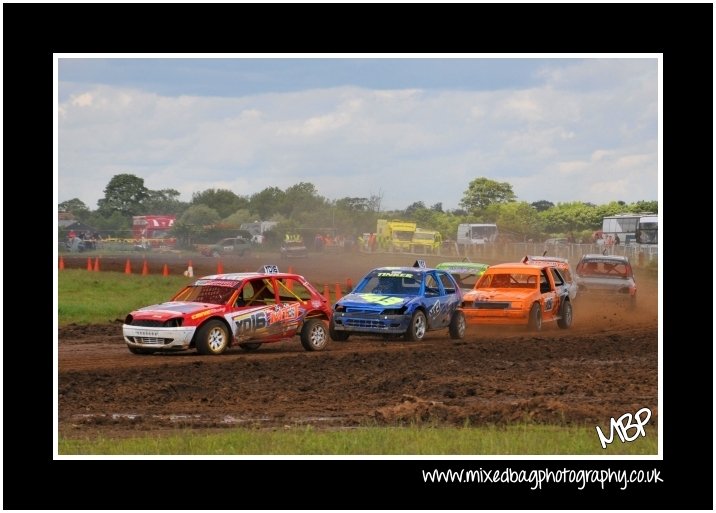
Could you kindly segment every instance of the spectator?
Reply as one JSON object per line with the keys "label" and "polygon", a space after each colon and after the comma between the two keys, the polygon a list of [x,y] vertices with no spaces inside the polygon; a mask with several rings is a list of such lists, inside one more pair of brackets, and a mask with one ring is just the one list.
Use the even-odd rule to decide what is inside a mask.
{"label": "spectator", "polygon": [[615,245],[619,245],[620,243],[620,239],[618,235],[615,235],[614,242]]}

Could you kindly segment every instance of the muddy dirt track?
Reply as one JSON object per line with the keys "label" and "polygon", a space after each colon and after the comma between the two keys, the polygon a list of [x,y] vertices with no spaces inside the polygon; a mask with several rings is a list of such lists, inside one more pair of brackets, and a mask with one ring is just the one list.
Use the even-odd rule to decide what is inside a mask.
{"label": "muddy dirt track", "polygon": [[[639,307],[632,313],[616,305],[575,302],[573,328],[564,331],[549,323],[536,335],[517,328],[469,328],[464,341],[451,341],[445,332],[430,332],[422,342],[353,337],[345,342],[332,342],[324,352],[304,352],[298,340],[265,345],[250,354],[236,347],[216,357],[199,356],[194,352],[144,356],[130,354],[123,341],[120,320],[101,325],[61,327],[59,333],[59,430],[66,437],[139,435],[144,432],[159,433],[187,427],[206,429],[311,425],[317,428],[416,423],[451,425],[505,424],[521,421],[558,424],[608,425],[610,418],[647,407],[652,411],[651,424],[656,425],[658,414],[658,328],[656,279],[638,274]],[[356,282],[368,269],[380,265],[411,265],[390,255],[336,254],[282,262],[265,256],[222,260],[225,272],[257,269],[262,263],[277,263],[286,270],[289,266],[317,285]],[[151,255],[151,273],[160,273],[165,262],[175,275],[187,268],[185,256]],[[216,273],[217,259],[196,256],[193,261],[195,275]],[[101,258],[102,271],[123,271],[126,257]],[[85,268],[88,256],[65,257],[66,268]],[[449,258],[428,257],[428,266]],[[141,259],[131,261],[134,269],[141,270]]]}

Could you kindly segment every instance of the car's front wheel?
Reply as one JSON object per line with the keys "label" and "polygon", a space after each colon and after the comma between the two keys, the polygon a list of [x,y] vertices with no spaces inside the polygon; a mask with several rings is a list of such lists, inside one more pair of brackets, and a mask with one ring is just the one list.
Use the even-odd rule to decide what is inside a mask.
{"label": "car's front wheel", "polygon": [[427,330],[427,321],[424,313],[420,309],[414,313],[409,325],[408,329],[405,334],[405,339],[411,341],[419,341],[423,339]]}
{"label": "car's front wheel", "polygon": [[449,333],[451,339],[463,339],[466,329],[466,322],[464,314],[461,310],[456,310],[453,315],[449,327]]}
{"label": "car's front wheel", "polygon": [[198,331],[196,341],[196,348],[199,353],[205,355],[217,355],[223,353],[229,345],[229,332],[225,324],[217,320],[211,320],[204,324]]}
{"label": "car's front wheel", "polygon": [[325,322],[319,319],[309,319],[304,325],[301,331],[300,337],[302,345],[306,351],[318,351],[322,350],[328,345],[329,335]]}
{"label": "car's front wheel", "polygon": [[528,330],[533,331],[541,331],[542,325],[542,317],[540,305],[538,303],[534,303],[531,308],[529,315],[528,326]]}
{"label": "car's front wheel", "polygon": [[573,311],[572,306],[570,301],[565,301],[562,307],[561,315],[557,322],[559,328],[565,329],[569,328],[572,324],[573,318]]}

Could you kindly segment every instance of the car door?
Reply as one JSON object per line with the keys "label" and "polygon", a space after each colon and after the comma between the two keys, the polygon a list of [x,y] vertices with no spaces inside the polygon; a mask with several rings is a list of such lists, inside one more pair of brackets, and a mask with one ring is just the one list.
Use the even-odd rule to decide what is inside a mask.
{"label": "car door", "polygon": [[432,329],[448,326],[450,321],[448,303],[448,298],[445,288],[436,271],[428,271],[425,277],[425,287],[424,300],[426,309],[429,328]]}
{"label": "car door", "polygon": [[560,303],[558,293],[553,287],[551,277],[552,277],[551,268],[548,267],[541,270],[540,279],[540,300],[542,308],[542,316],[544,320],[549,320],[553,319],[558,309]]}

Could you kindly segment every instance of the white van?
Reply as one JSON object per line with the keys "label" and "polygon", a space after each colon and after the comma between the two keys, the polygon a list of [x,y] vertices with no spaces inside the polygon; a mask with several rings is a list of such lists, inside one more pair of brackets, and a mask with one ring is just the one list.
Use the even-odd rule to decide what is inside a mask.
{"label": "white van", "polygon": [[495,242],[498,235],[498,229],[496,224],[459,224],[458,227],[456,240],[458,244],[465,245],[478,245]]}

